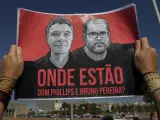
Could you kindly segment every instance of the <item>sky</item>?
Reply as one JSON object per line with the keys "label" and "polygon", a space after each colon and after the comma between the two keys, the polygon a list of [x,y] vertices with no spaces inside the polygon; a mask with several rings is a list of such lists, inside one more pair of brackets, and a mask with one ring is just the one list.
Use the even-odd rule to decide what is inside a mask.
{"label": "sky", "polygon": [[[0,59],[2,59],[3,55],[7,54],[9,50],[11,44],[16,44],[16,40],[17,12],[17,8],[23,8],[41,12],[52,13],[66,14],[83,13],[89,13],[104,12],[118,8],[127,5],[131,3],[135,3],[136,4],[138,20],[139,31],[141,37],[147,37],[152,47],[156,48],[156,49],[159,55],[160,51],[160,46],[159,48],[160,42],[160,36],[159,38],[160,32],[160,25],[157,18],[154,7],[153,6],[152,0],[98,0],[100,1],[94,0],[40,0],[1,0],[0,3],[0,46]],[[35,102],[29,101],[20,101],[27,103],[31,107],[33,107],[34,103]],[[159,8],[160,10],[160,0],[156,0]],[[160,69],[160,65],[159,63],[159,67]],[[13,102],[13,97],[12,100]]]}

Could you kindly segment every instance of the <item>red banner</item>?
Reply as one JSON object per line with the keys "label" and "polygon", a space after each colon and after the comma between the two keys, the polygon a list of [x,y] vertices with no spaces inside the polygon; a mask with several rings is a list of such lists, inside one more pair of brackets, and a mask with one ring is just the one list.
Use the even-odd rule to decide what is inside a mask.
{"label": "red banner", "polygon": [[142,82],[135,77],[139,77],[139,73],[137,72],[132,64],[132,59],[134,51],[134,44],[137,39],[139,39],[138,28],[136,17],[136,12],[135,5],[131,4],[121,8],[107,12],[87,14],[60,14],[44,13],[23,9],[18,9],[18,31],[17,42],[18,46],[22,47],[23,53],[23,57],[25,61],[25,68],[24,73],[20,79],[20,81],[16,90],[16,99],[34,99],[57,98],[57,99],[64,98],[75,98],[96,97],[136,95],[142,94],[140,88]]}

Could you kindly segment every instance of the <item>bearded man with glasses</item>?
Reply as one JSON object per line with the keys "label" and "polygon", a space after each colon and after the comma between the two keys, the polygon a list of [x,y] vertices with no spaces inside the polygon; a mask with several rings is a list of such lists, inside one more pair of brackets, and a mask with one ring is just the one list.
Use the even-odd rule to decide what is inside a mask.
{"label": "bearded man with glasses", "polygon": [[[94,69],[95,67],[95,70],[88,74],[90,74],[91,75],[86,75],[84,81],[90,80],[93,81],[92,78],[99,80],[104,79],[103,83],[106,83],[107,87],[110,86],[115,86],[113,87],[120,86],[125,86],[125,90],[124,94],[126,95],[131,94],[137,94],[134,92],[139,91],[137,92],[141,91],[139,90],[135,87],[135,83],[137,85],[140,83],[136,83],[132,71],[126,72],[130,69],[132,69],[131,62],[132,64],[132,60],[129,61],[129,66],[128,64],[128,60],[126,65],[126,61],[125,56],[113,48],[114,47],[116,48],[114,44],[111,44],[110,31],[108,22],[106,20],[99,18],[93,18],[86,21],[83,26],[83,39],[85,43],[84,47],[79,48],[72,52],[73,55],[77,64],[82,68],[90,68]],[[118,80],[123,79],[124,82],[121,84],[116,84],[116,83],[111,80]],[[121,74],[115,72],[115,68],[118,67],[121,69]],[[105,71],[107,67],[111,67],[111,72],[108,73]],[[110,78],[107,78],[111,81],[107,82],[106,82],[106,76],[110,76]],[[95,86],[99,85],[103,84],[97,81]],[[113,72],[112,73],[112,74],[109,73]]]}
{"label": "bearded man with glasses", "polygon": [[[94,18],[95,19],[90,19],[87,21],[86,22],[83,26],[83,38],[85,42],[85,46],[73,52],[73,53],[77,55],[77,54],[81,56],[80,58],[82,58],[83,54],[83,52],[91,59],[94,61],[100,61],[105,59],[107,54],[107,49],[109,48],[110,44],[110,35],[108,23],[105,20],[97,18],[96,19]],[[81,53],[82,55],[82,56],[80,55]]]}
{"label": "bearded man with glasses", "polygon": [[119,61],[122,59],[124,58],[122,57],[111,49],[111,44],[110,35],[109,24],[104,19],[98,18],[94,18],[86,21],[83,26],[83,39],[85,43],[85,44],[83,47],[79,48],[76,50],[72,52],[76,60],[83,63],[84,64],[91,67],[96,66],[98,67],[103,66],[108,63],[108,64],[117,63],[117,61],[113,60],[114,58],[118,57]]}

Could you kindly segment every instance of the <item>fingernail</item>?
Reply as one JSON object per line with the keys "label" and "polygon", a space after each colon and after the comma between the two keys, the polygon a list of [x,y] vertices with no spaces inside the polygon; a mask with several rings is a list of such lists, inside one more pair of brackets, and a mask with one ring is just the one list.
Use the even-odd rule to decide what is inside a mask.
{"label": "fingernail", "polygon": [[18,47],[19,50],[21,50],[21,47]]}
{"label": "fingernail", "polygon": [[21,47],[18,47],[17,50],[18,54],[19,53],[22,51]]}
{"label": "fingernail", "polygon": [[140,40],[136,40],[136,44],[140,42]]}
{"label": "fingernail", "polygon": [[144,37],[141,39],[146,40],[147,40],[147,37]]}

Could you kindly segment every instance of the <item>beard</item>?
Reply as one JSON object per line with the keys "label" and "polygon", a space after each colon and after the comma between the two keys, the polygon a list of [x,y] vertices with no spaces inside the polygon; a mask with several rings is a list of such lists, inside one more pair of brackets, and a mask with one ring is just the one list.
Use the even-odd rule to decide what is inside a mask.
{"label": "beard", "polygon": [[107,51],[107,49],[109,46],[102,42],[98,42],[92,45],[87,45],[87,47],[92,53],[97,54],[97,55],[102,54]]}

